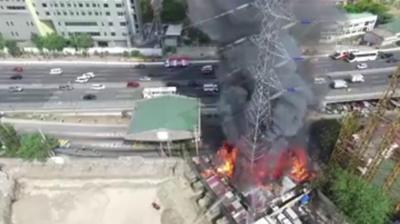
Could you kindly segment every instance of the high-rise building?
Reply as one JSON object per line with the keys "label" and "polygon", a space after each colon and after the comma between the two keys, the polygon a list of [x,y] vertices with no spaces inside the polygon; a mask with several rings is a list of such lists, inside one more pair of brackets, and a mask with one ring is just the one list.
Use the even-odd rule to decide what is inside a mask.
{"label": "high-rise building", "polygon": [[19,41],[26,41],[30,40],[32,34],[45,35],[49,33],[55,32],[62,36],[67,38],[79,33],[86,33],[92,36],[95,46],[106,47],[130,47],[136,38],[140,36],[141,30],[141,19],[138,0],[0,0],[0,33],[7,39],[13,39]]}

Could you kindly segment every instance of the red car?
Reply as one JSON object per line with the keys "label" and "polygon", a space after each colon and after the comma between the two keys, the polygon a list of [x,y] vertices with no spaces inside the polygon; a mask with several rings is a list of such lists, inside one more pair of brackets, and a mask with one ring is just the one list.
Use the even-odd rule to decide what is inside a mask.
{"label": "red car", "polygon": [[15,67],[14,66],[13,71],[20,73],[23,72],[23,68],[21,67]]}
{"label": "red car", "polygon": [[131,82],[127,82],[127,87],[130,88],[137,88],[141,85],[139,83],[134,81],[129,81]]}

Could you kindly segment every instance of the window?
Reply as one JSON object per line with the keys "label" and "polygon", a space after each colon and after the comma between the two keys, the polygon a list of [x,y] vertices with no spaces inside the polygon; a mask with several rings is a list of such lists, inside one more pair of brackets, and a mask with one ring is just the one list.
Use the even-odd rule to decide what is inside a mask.
{"label": "window", "polygon": [[99,13],[96,11],[94,13],[97,17]]}
{"label": "window", "polygon": [[7,6],[7,9],[10,10],[25,10],[25,6]]}
{"label": "window", "polygon": [[122,6],[122,4],[118,3],[117,3],[114,5],[118,8],[121,8]]}
{"label": "window", "polygon": [[17,33],[16,31],[15,34],[18,38],[19,34],[18,31]]}
{"label": "window", "polygon": [[83,7],[83,4],[81,3],[77,4],[80,6],[78,7]]}
{"label": "window", "polygon": [[81,13],[82,16],[85,16],[86,14],[83,10]]}
{"label": "window", "polygon": [[90,11],[88,11],[88,15],[92,15],[92,12]]}
{"label": "window", "polygon": [[113,22],[109,22],[108,24],[109,26],[113,26]]}
{"label": "window", "polygon": [[7,21],[6,20],[6,25],[9,26],[9,22]]}
{"label": "window", "polygon": [[116,35],[115,32],[111,32],[111,36],[115,36]]}
{"label": "window", "polygon": [[63,7],[64,7],[64,3],[60,3],[60,6]]}
{"label": "window", "polygon": [[74,15],[74,12],[73,11],[69,11],[70,15]]}
{"label": "window", "polygon": [[14,24],[11,20],[10,22],[11,26],[14,26]]}
{"label": "window", "polygon": [[119,16],[123,16],[125,14],[122,12],[117,12],[118,17]]}
{"label": "window", "polygon": [[122,35],[123,36],[127,36],[127,33],[123,32]]}
{"label": "window", "polygon": [[126,22],[120,22],[120,26],[126,26]]}
{"label": "window", "polygon": [[71,4],[69,3],[67,3],[67,7],[71,7]]}
{"label": "window", "polygon": [[110,16],[110,12],[106,12],[106,16]]}
{"label": "window", "polygon": [[57,11],[57,15],[61,15],[60,11]]}
{"label": "window", "polygon": [[67,16],[67,12],[65,11],[63,11],[63,15]]}
{"label": "window", "polygon": [[79,12],[76,12],[76,15],[79,15]]}
{"label": "window", "polygon": [[96,7],[97,6],[96,3],[92,3],[92,7]]}
{"label": "window", "polygon": [[104,36],[107,36],[107,32],[104,32]]}
{"label": "window", "polygon": [[88,3],[86,3],[86,7],[90,7],[90,4]]}
{"label": "window", "polygon": [[62,36],[65,36],[65,33],[63,32],[61,32]]}
{"label": "window", "polygon": [[42,3],[42,7],[47,7],[47,4],[46,3]]}
{"label": "window", "polygon": [[105,3],[103,4],[104,8],[108,8],[108,5],[109,4]]}
{"label": "window", "polygon": [[32,21],[30,22],[31,26],[34,26],[34,23]]}
{"label": "window", "polygon": [[61,26],[61,22],[58,22],[58,25]]}
{"label": "window", "polygon": [[58,7],[58,4],[56,3],[53,5],[56,7]]}
{"label": "window", "polygon": [[97,23],[95,22],[65,22],[65,25],[68,26],[97,26]]}

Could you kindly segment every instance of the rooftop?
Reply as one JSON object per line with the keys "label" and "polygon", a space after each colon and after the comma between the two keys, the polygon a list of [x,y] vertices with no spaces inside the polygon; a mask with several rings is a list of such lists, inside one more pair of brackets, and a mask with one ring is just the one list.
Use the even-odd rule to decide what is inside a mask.
{"label": "rooftop", "polygon": [[395,18],[390,22],[381,26],[381,28],[383,28],[393,33],[400,33],[400,18],[398,17],[396,18]]}
{"label": "rooftop", "polygon": [[347,13],[348,18],[351,19],[358,19],[372,17],[377,17],[377,16],[371,13],[367,12],[362,12],[364,13]]}
{"label": "rooftop", "polygon": [[192,137],[194,131],[197,127],[199,122],[200,104],[198,99],[176,95],[168,95],[140,101],[136,105],[133,112],[133,117],[129,126],[128,135],[126,138],[129,140],[156,141],[161,140],[160,133],[162,132],[168,134],[163,134],[166,138],[174,140],[184,139]]}
{"label": "rooftop", "polygon": [[183,27],[182,24],[178,24],[174,25],[169,25],[165,34],[167,36],[180,36],[182,32]]}

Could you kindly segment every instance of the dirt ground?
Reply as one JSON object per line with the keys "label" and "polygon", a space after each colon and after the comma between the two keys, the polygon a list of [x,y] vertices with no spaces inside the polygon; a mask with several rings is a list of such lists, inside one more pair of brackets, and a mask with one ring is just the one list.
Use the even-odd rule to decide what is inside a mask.
{"label": "dirt ground", "polygon": [[[193,199],[199,194],[193,191],[183,173],[192,172],[182,159],[164,158],[145,159],[140,157],[123,157],[116,159],[94,159],[84,158],[76,159],[65,157],[55,157],[45,163],[35,162],[26,162],[15,159],[0,159],[0,183],[9,183],[10,188],[0,188],[0,199],[7,203],[0,203],[0,224],[143,224],[208,224],[203,214]],[[154,201],[162,207],[158,210],[152,207]]]}
{"label": "dirt ground", "polygon": [[126,180],[62,180],[39,180],[26,179],[17,181],[20,186],[16,201],[12,207],[12,224],[78,224],[85,223],[108,224],[116,223],[121,224],[144,223],[161,224],[161,210],[154,209],[151,205],[152,202],[157,201],[157,186],[144,180],[136,180],[132,181]]}

